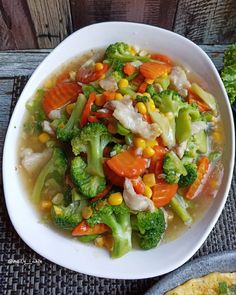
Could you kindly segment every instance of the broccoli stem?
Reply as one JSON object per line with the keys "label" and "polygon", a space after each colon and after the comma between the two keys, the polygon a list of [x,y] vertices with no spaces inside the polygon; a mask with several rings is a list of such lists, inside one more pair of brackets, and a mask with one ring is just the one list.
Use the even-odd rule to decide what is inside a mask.
{"label": "broccoli stem", "polygon": [[191,225],[192,221],[192,217],[191,216],[187,210],[188,205],[187,204],[184,199],[184,198],[179,195],[175,195],[170,202],[171,207],[173,210],[181,219],[186,225]]}
{"label": "broccoli stem", "polygon": [[122,256],[128,252],[131,248],[132,247],[131,242],[131,231],[130,218],[129,214],[119,214],[116,219],[115,217],[111,215],[105,216],[103,218],[103,223],[104,223],[109,226],[112,230],[112,236],[114,240],[114,243],[111,255],[112,258],[118,258]]}
{"label": "broccoli stem", "polygon": [[41,193],[43,189],[45,182],[47,176],[51,166],[52,165],[50,161],[43,167],[43,168],[40,173],[37,179],[33,189],[32,198],[33,202],[38,203],[40,203],[39,202],[41,198]]}
{"label": "broccoli stem", "polygon": [[72,129],[78,122],[80,118],[86,102],[87,102],[86,97],[83,95],[79,95],[79,97],[76,103],[73,111],[65,127],[64,126],[64,130],[68,130],[68,131]]}
{"label": "broccoli stem", "polygon": [[88,161],[87,172],[92,175],[96,175],[102,177],[104,177],[104,174],[101,160],[103,151],[101,150],[100,137],[98,136],[96,137],[94,137],[92,142],[90,142],[89,146],[89,150],[87,155],[88,159]]}

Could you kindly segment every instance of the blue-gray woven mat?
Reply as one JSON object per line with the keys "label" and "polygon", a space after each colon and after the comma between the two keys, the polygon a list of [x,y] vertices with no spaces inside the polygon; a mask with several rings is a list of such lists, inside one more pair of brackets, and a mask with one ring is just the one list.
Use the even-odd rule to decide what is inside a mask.
{"label": "blue-gray woven mat", "polygon": [[[112,295],[125,294],[142,294],[155,283],[157,282],[158,278],[154,278],[142,280],[125,280],[103,279],[71,271],[50,262],[37,254],[26,245],[16,233],[9,219],[6,209],[2,192],[0,202],[0,294],[19,295],[32,294],[56,294],[54,295],[64,294],[68,295],[73,294],[105,295],[106,294]],[[193,258],[216,252],[227,250],[236,250],[236,168],[234,171],[234,177],[228,199],[225,207],[216,225],[210,235],[201,248],[194,256]],[[15,78],[12,94],[11,112],[13,110],[16,102],[24,86],[27,81],[28,77],[23,76]],[[28,262],[33,264],[24,264]]]}

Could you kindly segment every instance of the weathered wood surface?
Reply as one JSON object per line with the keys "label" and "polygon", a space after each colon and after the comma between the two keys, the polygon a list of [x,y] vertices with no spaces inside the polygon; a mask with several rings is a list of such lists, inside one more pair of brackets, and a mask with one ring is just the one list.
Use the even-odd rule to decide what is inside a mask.
{"label": "weathered wood surface", "polygon": [[46,48],[53,48],[72,32],[80,28],[90,24],[107,21],[131,21],[145,23],[169,29],[181,34],[200,44],[227,44],[236,42],[236,0],[211,0],[207,1],[203,0],[194,0],[196,1],[185,0],[98,0],[0,0],[0,50],[13,49]]}
{"label": "weathered wood surface", "polygon": [[[0,52],[0,77],[11,77],[23,75],[30,75],[36,68],[39,64],[52,50],[43,50],[19,51],[14,51]],[[218,69],[220,69],[222,66],[223,53],[227,46],[225,45],[220,45],[212,46],[202,45],[203,50],[210,56]]]}
{"label": "weathered wood surface", "polygon": [[12,49],[37,48],[38,46],[35,35],[34,28],[27,5],[25,1],[19,0],[1,0],[0,3],[0,49],[3,50],[8,49]]}
{"label": "weathered wood surface", "polygon": [[194,1],[184,0],[180,0],[178,6],[176,16],[176,20],[174,26],[174,31],[187,37],[195,42],[202,44],[224,44],[236,42],[236,0],[207,0],[209,1],[201,0]]}
{"label": "weathered wood surface", "polygon": [[99,22],[108,21],[129,21],[145,23],[155,25],[169,29],[173,29],[174,20],[177,7],[177,0],[125,0],[119,0],[121,1],[113,0],[107,0],[103,1],[95,0],[80,0],[82,1],[75,0],[71,0],[71,8],[74,30],[90,24]]}
{"label": "weathered wood surface", "polygon": [[72,26],[69,0],[27,0],[28,5],[34,25],[34,27],[39,48],[53,48],[72,32]]}

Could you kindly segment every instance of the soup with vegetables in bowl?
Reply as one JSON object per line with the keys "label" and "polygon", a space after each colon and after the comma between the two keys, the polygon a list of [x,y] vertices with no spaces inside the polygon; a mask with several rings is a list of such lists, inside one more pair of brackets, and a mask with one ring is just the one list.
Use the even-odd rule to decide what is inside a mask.
{"label": "soup with vegetables in bowl", "polygon": [[104,51],[94,51],[76,59],[49,77],[26,105],[27,112],[21,136],[19,160],[22,177],[26,179],[30,198],[42,215],[43,220],[77,238],[79,242],[92,242],[98,247],[106,247],[113,258],[118,258],[132,250],[132,239],[136,240],[136,246],[144,250],[148,250],[158,246],[166,236],[170,239],[177,238],[176,233],[191,225],[210,204],[221,183],[224,169],[221,161],[223,136],[220,115],[214,96],[194,80],[194,73],[188,72],[164,53],[151,52],[123,42],[118,42],[109,45]]}
{"label": "soup with vegetables in bowl", "polygon": [[[87,27],[73,34],[54,50],[39,67],[29,81],[14,112],[6,139],[3,166],[6,201],[11,219],[17,231],[34,250],[54,262],[74,270],[103,277],[132,279],[156,276],[172,270],[190,258],[203,242],[214,225],[223,207],[229,187],[233,164],[233,137],[232,118],[219,77],[211,62],[198,47],[184,38],[167,31],[139,24],[111,23],[109,27],[103,24]],[[136,36],[135,30],[144,30],[145,42]],[[195,60],[182,53],[191,50],[195,53]],[[106,33],[105,42],[98,39],[100,30]],[[114,38],[112,29],[118,28],[120,40]],[[10,179],[14,180],[14,194],[19,198],[14,201]],[[179,48],[173,51],[174,39]],[[78,40],[84,40],[79,49],[77,45]],[[13,153],[12,146],[17,146],[17,153]],[[88,34],[95,37],[88,42]],[[158,42],[151,37],[155,32]]]}

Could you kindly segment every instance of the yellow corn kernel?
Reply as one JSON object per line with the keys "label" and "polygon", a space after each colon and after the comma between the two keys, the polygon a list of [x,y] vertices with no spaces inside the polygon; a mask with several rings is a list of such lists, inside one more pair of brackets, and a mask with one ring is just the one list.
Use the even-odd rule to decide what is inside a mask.
{"label": "yellow corn kernel", "polygon": [[96,95],[95,104],[98,106],[103,106],[105,103],[105,99],[103,95]]}
{"label": "yellow corn kernel", "polygon": [[146,185],[145,186],[144,191],[144,195],[149,198],[153,197],[152,196],[152,191],[150,187]]}
{"label": "yellow corn kernel", "polygon": [[41,133],[38,137],[39,141],[42,143],[46,143],[50,138],[50,136],[46,133],[45,132]]}
{"label": "yellow corn kernel", "polygon": [[148,84],[153,84],[154,82],[155,81],[151,79],[147,79],[146,77],[145,82]]}
{"label": "yellow corn kernel", "polygon": [[137,137],[135,137],[133,141],[135,147],[144,149],[146,146],[146,141],[144,139]]}
{"label": "yellow corn kernel", "polygon": [[148,113],[147,112],[147,109],[144,103],[142,102],[138,102],[136,105],[136,107],[139,113],[144,114]]}
{"label": "yellow corn kernel", "polygon": [[149,146],[147,147],[143,150],[143,156],[149,158],[151,158],[155,153],[154,149]]}
{"label": "yellow corn kernel", "polygon": [[119,88],[124,88],[128,87],[129,83],[127,79],[121,79],[118,84],[119,86]]}
{"label": "yellow corn kernel", "polygon": [[99,210],[104,207],[107,203],[107,202],[108,201],[104,200],[100,202],[96,205],[96,210]]}
{"label": "yellow corn kernel", "polygon": [[142,95],[143,96],[147,96],[145,97],[151,98],[151,96],[148,92],[144,92]]}
{"label": "yellow corn kernel", "polygon": [[105,77],[105,74],[104,74],[98,79],[101,80],[105,79],[106,75]]}
{"label": "yellow corn kernel", "polygon": [[213,138],[216,143],[221,143],[222,139],[221,135],[219,131],[214,131],[212,135],[213,135]]}
{"label": "yellow corn kernel", "polygon": [[103,64],[101,63],[96,63],[95,66],[95,71],[99,71],[103,69]]}
{"label": "yellow corn kernel", "polygon": [[150,174],[146,174],[143,176],[143,180],[144,184],[150,187],[154,186],[156,183],[155,174],[153,173],[148,173]]}
{"label": "yellow corn kernel", "polygon": [[146,145],[152,148],[155,146],[159,145],[158,144],[156,140],[146,140]]}
{"label": "yellow corn kernel", "polygon": [[135,49],[133,47],[129,47],[129,51],[131,55],[135,55],[136,53]]}
{"label": "yellow corn kernel", "polygon": [[119,100],[123,99],[123,95],[120,93],[116,93],[115,95],[115,99],[118,100]]}
{"label": "yellow corn kernel", "polygon": [[44,210],[49,210],[52,206],[52,202],[48,200],[43,200],[41,203],[41,209]]}
{"label": "yellow corn kernel", "polygon": [[146,105],[151,111],[155,111],[156,109],[154,102],[152,99],[148,99],[150,100],[147,102],[146,101]]}
{"label": "yellow corn kernel", "polygon": [[75,103],[70,103],[72,104],[68,104],[66,107],[66,111],[70,116],[73,111],[75,106]]}
{"label": "yellow corn kernel", "polygon": [[102,248],[104,245],[104,241],[103,237],[97,237],[94,241],[95,246],[100,247],[98,248]]}
{"label": "yellow corn kernel", "polygon": [[52,79],[48,79],[44,84],[44,88],[48,89],[52,88],[55,84],[55,83],[54,79],[50,78]]}
{"label": "yellow corn kernel", "polygon": [[82,217],[85,219],[87,219],[91,217],[93,213],[92,209],[91,208],[91,207],[86,206],[82,208]]}
{"label": "yellow corn kernel", "polygon": [[110,195],[108,199],[108,203],[113,206],[118,205],[120,205],[122,203],[123,199],[123,197],[121,193],[119,192],[115,193],[114,193]]}

